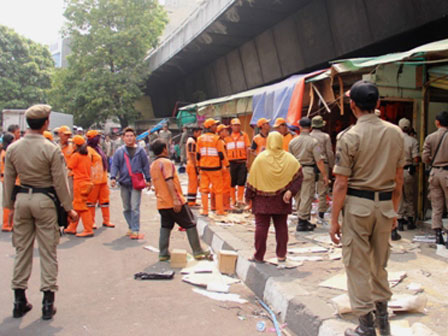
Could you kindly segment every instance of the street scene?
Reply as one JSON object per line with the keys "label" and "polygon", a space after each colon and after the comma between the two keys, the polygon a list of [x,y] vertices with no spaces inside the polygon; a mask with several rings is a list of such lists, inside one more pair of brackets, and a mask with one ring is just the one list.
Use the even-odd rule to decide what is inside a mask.
{"label": "street scene", "polygon": [[[427,336],[448,335],[444,321],[448,311],[448,60],[448,3],[420,1],[360,1],[178,0],[51,0],[44,2],[21,0],[0,7],[0,159],[2,214],[0,238],[0,289],[0,335],[204,335]],[[36,16],[48,18],[36,27]]]}

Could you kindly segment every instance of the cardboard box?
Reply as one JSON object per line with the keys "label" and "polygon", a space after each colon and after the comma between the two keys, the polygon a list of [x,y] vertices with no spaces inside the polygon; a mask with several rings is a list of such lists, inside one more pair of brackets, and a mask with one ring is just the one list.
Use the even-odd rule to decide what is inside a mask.
{"label": "cardboard box", "polygon": [[173,249],[170,254],[171,255],[170,260],[170,264],[172,268],[184,268],[187,264],[187,251],[183,249]]}
{"label": "cardboard box", "polygon": [[235,273],[236,267],[236,263],[238,255],[236,251],[222,250],[218,253],[218,267],[220,272],[226,274],[232,275]]}

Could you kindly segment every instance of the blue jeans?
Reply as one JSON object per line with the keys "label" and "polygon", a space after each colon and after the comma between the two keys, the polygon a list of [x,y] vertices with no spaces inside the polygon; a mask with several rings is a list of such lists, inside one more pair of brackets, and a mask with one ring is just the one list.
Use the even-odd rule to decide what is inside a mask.
{"label": "blue jeans", "polygon": [[123,206],[123,213],[126,220],[128,224],[129,229],[133,232],[139,232],[140,228],[140,212],[141,194],[141,190],[136,190],[131,187],[120,185],[120,189]]}

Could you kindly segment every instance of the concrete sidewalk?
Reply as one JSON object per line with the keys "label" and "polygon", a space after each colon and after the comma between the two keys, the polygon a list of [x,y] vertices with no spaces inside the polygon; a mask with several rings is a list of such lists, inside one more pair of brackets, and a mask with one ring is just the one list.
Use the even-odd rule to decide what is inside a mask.
{"label": "concrete sidewalk", "polygon": [[[356,318],[350,314],[345,314],[341,317],[337,316],[335,306],[331,303],[331,299],[347,292],[342,289],[319,287],[320,283],[338,274],[345,274],[342,260],[329,260],[329,253],[318,253],[300,254],[300,256],[322,256],[322,261],[304,261],[302,265],[294,269],[280,269],[270,264],[258,264],[247,261],[253,253],[254,230],[253,217],[249,214],[238,215],[230,214],[223,224],[216,221],[212,218],[198,217],[198,229],[203,240],[217,252],[222,249],[238,251],[237,274],[256,295],[270,306],[282,322],[286,322],[290,331],[297,335],[314,335],[323,336],[342,335],[347,326],[355,326]],[[434,245],[425,243],[412,244],[412,236],[426,234],[423,230],[401,232],[403,239],[392,243],[392,251],[388,268],[388,272],[406,271],[406,278],[391,290],[395,294],[413,294],[407,287],[410,283],[420,283],[428,300],[425,313],[400,313],[390,319],[393,325],[412,325],[416,322],[422,323],[440,335],[447,335],[445,319],[448,313],[448,273],[447,260],[436,255]],[[328,227],[319,227],[312,233],[297,233],[294,228],[298,218],[290,215],[289,222],[290,235],[288,248],[321,246],[331,249],[328,239]],[[271,227],[265,260],[275,256],[275,236]]]}

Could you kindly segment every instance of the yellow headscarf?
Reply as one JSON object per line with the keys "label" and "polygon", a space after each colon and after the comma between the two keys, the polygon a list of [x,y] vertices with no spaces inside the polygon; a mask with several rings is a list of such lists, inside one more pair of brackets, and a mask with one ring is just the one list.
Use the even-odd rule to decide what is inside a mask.
{"label": "yellow headscarf", "polygon": [[249,173],[248,183],[248,187],[254,189],[258,192],[269,194],[274,194],[286,187],[294,178],[300,169],[300,165],[296,158],[291,154],[283,149],[283,136],[278,132],[272,132],[268,135],[267,142],[267,148],[257,156],[253,163]]}

